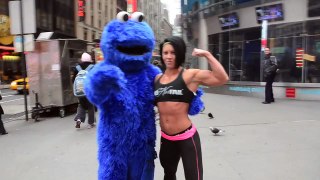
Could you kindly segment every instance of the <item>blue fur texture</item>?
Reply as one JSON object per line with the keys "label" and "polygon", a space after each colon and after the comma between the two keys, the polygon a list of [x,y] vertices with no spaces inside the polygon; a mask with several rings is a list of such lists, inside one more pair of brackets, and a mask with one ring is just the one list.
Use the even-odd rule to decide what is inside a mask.
{"label": "blue fur texture", "polygon": [[201,88],[198,88],[197,92],[196,90],[196,95],[193,99],[190,105],[188,113],[190,115],[195,115],[199,114],[204,107],[204,104],[202,100],[201,101],[201,96],[202,96],[204,92],[203,91]]}
{"label": "blue fur texture", "polygon": [[[120,68],[124,71],[130,72],[131,71],[140,71],[148,64],[151,59],[155,41],[152,29],[149,26],[146,22],[138,22],[130,20],[126,22],[123,22],[115,20],[115,21],[110,22],[108,26],[104,29],[101,41],[101,48],[103,52],[105,59],[110,63]],[[127,53],[122,53],[121,49],[127,48],[131,48],[133,50],[129,53],[140,51],[138,50],[140,49],[135,47],[141,47],[140,50],[142,49],[145,53],[139,56],[137,55],[131,55]]]}
{"label": "blue fur texture", "polygon": [[[144,22],[138,22],[131,20],[125,22],[114,20],[107,25],[104,29],[100,43],[104,56],[104,61],[99,63],[89,72],[85,81],[85,92],[88,99],[99,108],[99,121],[97,129],[98,155],[98,180],[150,180],[154,178],[154,169],[156,130],[154,108],[154,98],[153,89],[155,76],[160,73],[160,69],[150,64],[155,41],[153,33],[149,25]],[[195,98],[194,103],[191,107],[189,112],[196,114],[200,104],[199,99]]]}
{"label": "blue fur texture", "polygon": [[115,20],[107,25],[102,33],[101,46],[104,56],[104,61],[96,65],[89,73],[85,81],[85,90],[87,98],[99,108],[99,121],[97,129],[98,153],[98,163],[99,161],[98,176],[98,180],[128,180],[153,179],[154,173],[155,146],[156,134],[153,87],[155,76],[160,73],[160,69],[150,64],[150,62],[155,41],[153,33],[149,25],[144,22],[138,22],[130,20],[126,22]]}

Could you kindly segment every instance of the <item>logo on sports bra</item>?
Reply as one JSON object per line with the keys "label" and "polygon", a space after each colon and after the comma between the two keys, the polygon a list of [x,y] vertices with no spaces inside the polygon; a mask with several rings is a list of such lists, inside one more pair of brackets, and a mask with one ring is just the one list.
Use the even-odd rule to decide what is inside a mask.
{"label": "logo on sports bra", "polygon": [[157,89],[154,93],[155,97],[156,95],[157,97],[162,95],[163,96],[167,94],[172,95],[183,95],[182,90],[183,92],[183,89],[179,90],[175,89],[169,89],[173,87],[171,86],[169,86],[167,87]]}

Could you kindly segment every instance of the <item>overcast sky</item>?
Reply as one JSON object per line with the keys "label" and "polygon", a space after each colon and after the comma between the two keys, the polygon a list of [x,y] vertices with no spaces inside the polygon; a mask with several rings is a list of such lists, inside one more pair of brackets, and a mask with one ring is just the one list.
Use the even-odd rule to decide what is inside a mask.
{"label": "overcast sky", "polygon": [[172,25],[174,23],[174,21],[176,14],[180,14],[180,0],[161,0],[161,2],[162,2],[167,5],[167,6],[169,13],[169,20]]}

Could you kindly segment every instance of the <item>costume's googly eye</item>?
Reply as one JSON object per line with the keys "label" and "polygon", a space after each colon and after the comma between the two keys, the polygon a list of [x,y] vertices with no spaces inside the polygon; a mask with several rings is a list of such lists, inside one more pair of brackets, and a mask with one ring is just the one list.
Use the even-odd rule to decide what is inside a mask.
{"label": "costume's googly eye", "polygon": [[142,22],[144,19],[144,14],[140,12],[135,12],[131,15],[131,19],[138,22]]}
{"label": "costume's googly eye", "polygon": [[129,13],[125,11],[122,11],[117,14],[117,18],[119,21],[123,21],[124,22],[128,21],[129,17]]}

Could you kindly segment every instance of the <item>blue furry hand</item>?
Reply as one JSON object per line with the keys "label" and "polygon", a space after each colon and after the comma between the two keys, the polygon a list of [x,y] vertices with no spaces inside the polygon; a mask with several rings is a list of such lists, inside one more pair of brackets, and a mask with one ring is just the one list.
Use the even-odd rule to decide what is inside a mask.
{"label": "blue furry hand", "polygon": [[204,104],[202,100],[201,101],[201,96],[202,96],[204,92],[203,91],[201,88],[198,88],[197,92],[196,90],[196,95],[193,99],[189,107],[189,109],[188,114],[191,115],[195,115],[199,114],[204,107]]}
{"label": "blue furry hand", "polygon": [[88,74],[85,80],[84,87],[85,94],[89,101],[96,105],[99,105],[103,103],[109,99],[112,95],[116,94],[122,90],[125,86],[126,82],[127,82],[123,72],[118,67],[103,62],[98,64],[88,73]]}

